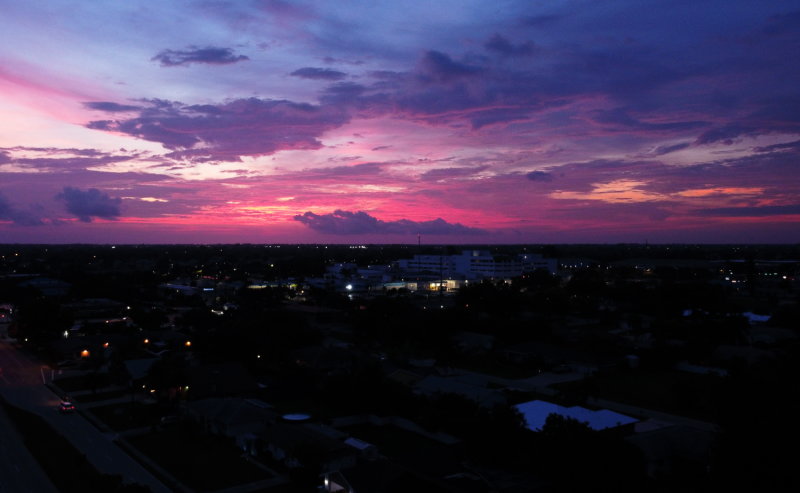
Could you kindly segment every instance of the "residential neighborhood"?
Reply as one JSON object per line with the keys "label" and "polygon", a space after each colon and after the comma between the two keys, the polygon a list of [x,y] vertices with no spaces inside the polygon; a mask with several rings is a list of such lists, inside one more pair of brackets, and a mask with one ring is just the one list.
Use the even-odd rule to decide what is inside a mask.
{"label": "residential neighborhood", "polygon": [[[69,490],[59,478],[69,473],[33,445],[43,427],[64,438],[112,491],[348,492],[442,491],[447,492],[708,491],[739,484],[763,491],[799,483],[780,450],[796,436],[798,336],[800,250],[791,246],[598,245],[457,247],[370,245],[41,246],[0,245],[0,387],[6,414],[57,489]],[[120,472],[71,438],[69,427],[81,421],[141,473]]]}

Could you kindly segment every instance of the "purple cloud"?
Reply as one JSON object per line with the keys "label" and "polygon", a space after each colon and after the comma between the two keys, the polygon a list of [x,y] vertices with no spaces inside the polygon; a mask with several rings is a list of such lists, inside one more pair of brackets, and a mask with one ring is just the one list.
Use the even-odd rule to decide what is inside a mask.
{"label": "purple cloud", "polygon": [[79,189],[70,187],[64,187],[62,192],[57,195],[56,199],[65,201],[66,206],[66,210],[77,217],[82,222],[91,222],[93,217],[97,217],[102,219],[115,220],[121,215],[120,210],[121,199],[111,197],[107,194],[93,188],[83,191]]}
{"label": "purple cloud", "polygon": [[319,215],[309,211],[301,215],[294,216],[294,220],[298,221],[312,229],[322,233],[344,235],[367,234],[402,234],[407,235],[420,234],[443,235],[474,234],[486,234],[485,230],[465,226],[459,223],[450,223],[440,218],[429,221],[415,221],[404,219],[393,221],[384,221],[376,218],[363,211],[354,212],[341,210],[337,210],[332,213]]}
{"label": "purple cloud", "polygon": [[651,132],[692,130],[701,127],[708,126],[708,123],[700,121],[681,121],[665,123],[650,123],[641,121],[631,116],[627,110],[623,108],[616,108],[609,110],[597,110],[592,113],[592,118],[595,122],[619,128],[626,131],[633,129],[642,130]]}
{"label": "purple cloud", "polygon": [[475,130],[498,123],[506,124],[515,121],[524,121],[530,119],[531,110],[528,108],[505,108],[501,109],[493,109],[477,111],[472,114],[470,118],[471,128]]}
{"label": "purple cloud", "polygon": [[531,56],[534,52],[534,44],[529,41],[518,45],[514,45],[508,40],[499,34],[495,34],[483,45],[486,49],[500,54],[506,56]]}
{"label": "purple cloud", "polygon": [[142,109],[140,106],[126,105],[121,104],[113,102],[85,102],[84,105],[88,108],[102,111],[111,112],[123,112],[134,111]]}
{"label": "purple cloud", "polygon": [[468,77],[474,76],[481,72],[480,68],[454,61],[451,57],[446,54],[436,51],[431,50],[426,52],[421,62],[422,73],[432,79],[439,82],[449,82]]}
{"label": "purple cloud", "polygon": [[800,151],[800,140],[791,142],[771,145],[769,146],[762,146],[753,148],[753,152],[764,153],[769,153],[779,151]]}
{"label": "purple cloud", "polygon": [[160,62],[160,65],[166,67],[183,66],[195,63],[199,63],[217,65],[237,63],[237,62],[249,60],[248,56],[240,55],[236,56],[231,48],[210,47],[200,48],[191,46],[185,50],[164,50],[154,56],[151,60]]}
{"label": "purple cloud", "polygon": [[485,164],[484,166],[472,167],[459,167],[434,169],[426,172],[421,175],[421,179],[425,181],[434,181],[445,180],[453,178],[462,178],[472,176],[490,168]]}
{"label": "purple cloud", "polygon": [[762,217],[786,215],[800,215],[800,204],[792,204],[788,205],[760,206],[726,207],[702,209],[695,212],[697,215],[704,216],[739,217]]}
{"label": "purple cloud", "polygon": [[289,73],[293,76],[307,79],[318,80],[338,81],[345,78],[347,74],[343,72],[331,69],[311,67],[304,67]]}
{"label": "purple cloud", "polygon": [[655,148],[652,152],[652,154],[658,156],[665,155],[674,152],[676,152],[687,148],[692,144],[688,143],[680,143],[672,145],[659,146]]}
{"label": "purple cloud", "polygon": [[737,124],[729,124],[723,126],[714,128],[704,132],[696,138],[695,144],[700,145],[709,144],[719,142],[730,144],[734,142],[734,140],[744,134],[755,133],[757,129],[750,127],[744,126]]}
{"label": "purple cloud", "polygon": [[526,174],[526,177],[530,180],[536,182],[549,182],[553,180],[553,174],[548,172],[542,171],[533,171]]}
{"label": "purple cloud", "polygon": [[338,127],[349,121],[350,116],[339,108],[329,105],[314,105],[283,100],[270,100],[251,98],[235,100],[216,105],[188,106],[176,102],[148,101],[152,105],[141,111],[139,116],[129,119],[93,121],[88,124],[89,128],[123,133],[146,140],[160,143],[173,151],[168,157],[201,161],[218,160],[239,160],[240,156],[268,155],[280,150],[301,149],[319,149],[322,145],[317,138],[327,130]]}
{"label": "purple cloud", "polygon": [[31,211],[27,211],[21,210],[15,207],[0,192],[0,221],[10,221],[16,225],[21,226],[38,226],[44,224],[43,219]]}

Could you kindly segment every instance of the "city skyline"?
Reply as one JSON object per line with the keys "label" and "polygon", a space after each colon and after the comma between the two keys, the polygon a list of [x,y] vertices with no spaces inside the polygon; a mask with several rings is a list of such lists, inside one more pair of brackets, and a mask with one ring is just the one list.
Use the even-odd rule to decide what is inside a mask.
{"label": "city skyline", "polygon": [[714,2],[400,2],[388,4],[361,2],[105,2],[61,1],[41,3],[2,1],[0,75],[0,243],[417,243],[419,234],[428,243],[788,243],[800,241],[800,96],[800,6],[788,3]]}

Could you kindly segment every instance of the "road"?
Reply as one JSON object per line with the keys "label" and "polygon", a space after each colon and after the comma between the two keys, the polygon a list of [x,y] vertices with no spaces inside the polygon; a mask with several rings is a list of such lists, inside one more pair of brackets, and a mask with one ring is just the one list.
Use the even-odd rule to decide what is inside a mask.
{"label": "road", "polygon": [[[102,473],[121,475],[126,482],[134,482],[146,485],[155,493],[167,493],[171,491],[114,443],[112,434],[105,434],[96,428],[78,413],[64,415],[58,412],[57,407],[61,399],[44,384],[51,371],[32,357],[6,341],[0,341],[0,393],[11,404],[39,415],[64,436]],[[28,474],[39,474],[30,470]]]}

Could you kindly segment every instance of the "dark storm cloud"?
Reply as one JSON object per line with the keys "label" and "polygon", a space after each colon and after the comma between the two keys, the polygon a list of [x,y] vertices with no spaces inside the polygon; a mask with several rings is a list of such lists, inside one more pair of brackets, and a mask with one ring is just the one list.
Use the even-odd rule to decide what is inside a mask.
{"label": "dark storm cloud", "polygon": [[495,34],[483,45],[487,50],[507,56],[531,56],[534,52],[534,44],[530,41],[517,45],[512,44],[510,41],[499,34]]}
{"label": "dark storm cloud", "polygon": [[383,221],[374,217],[363,211],[356,212],[337,210],[332,213],[319,215],[309,211],[301,215],[297,215],[293,218],[314,230],[322,233],[346,235],[357,234],[400,234],[407,235],[420,234],[443,235],[474,234],[486,234],[485,230],[465,226],[459,223],[450,223],[440,218],[429,221],[413,221],[405,219],[394,221]]}
{"label": "dark storm cloud", "polygon": [[533,171],[526,174],[527,179],[536,182],[549,182],[553,180],[553,174],[548,172],[542,171]]}
{"label": "dark storm cloud", "polygon": [[185,50],[164,50],[150,59],[153,61],[158,61],[162,67],[170,67],[187,65],[195,63],[210,64],[214,65],[229,64],[249,60],[248,56],[240,55],[235,55],[231,48],[211,47],[197,48],[199,47],[191,46]]}
{"label": "dark storm cloud", "polygon": [[787,215],[800,215],[800,204],[792,204],[788,205],[758,206],[728,207],[702,209],[695,211],[695,215],[706,216],[733,217],[763,217]]}
{"label": "dark storm cloud", "polygon": [[93,188],[83,191],[79,189],[70,187],[64,187],[62,192],[57,195],[56,199],[61,200],[65,202],[66,210],[77,217],[82,222],[91,222],[93,217],[104,219],[113,220],[117,219],[121,214],[120,209],[121,199],[111,197],[107,194]]}
{"label": "dark storm cloud", "polygon": [[125,105],[113,102],[87,102],[83,104],[88,108],[102,111],[111,112],[123,112],[140,110],[141,106]]}
{"label": "dark storm cloud", "polygon": [[338,81],[345,78],[347,74],[343,72],[331,69],[311,67],[304,67],[289,73],[293,76],[307,79],[318,80]]}
{"label": "dark storm cloud", "polygon": [[331,105],[314,105],[283,100],[271,100],[251,98],[230,101],[216,105],[188,106],[176,102],[149,101],[150,106],[141,111],[139,116],[127,119],[94,121],[87,124],[89,128],[123,133],[146,140],[160,143],[173,151],[168,157],[202,160],[239,160],[240,156],[267,155],[281,150],[298,149],[317,149],[321,147],[318,137],[327,130],[338,127],[350,120],[348,113]]}

